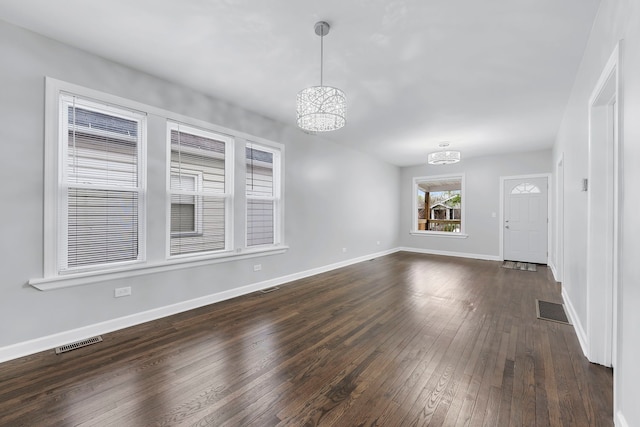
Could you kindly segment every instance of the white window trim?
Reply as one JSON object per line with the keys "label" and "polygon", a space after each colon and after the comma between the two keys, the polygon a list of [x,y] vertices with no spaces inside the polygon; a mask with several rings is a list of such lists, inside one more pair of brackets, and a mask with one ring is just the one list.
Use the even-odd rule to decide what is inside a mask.
{"label": "white window trim", "polygon": [[[245,197],[244,211],[245,213],[245,235],[244,248],[267,248],[280,245],[282,241],[282,214],[284,204],[282,198],[282,152],[284,148],[282,145],[273,143],[268,145],[251,141],[247,141],[245,148],[245,153],[247,147],[251,149],[255,147],[259,150],[271,153],[273,156],[273,196],[258,196],[246,194],[246,174],[244,179]],[[270,244],[248,246],[248,200],[268,200],[274,202],[274,242]],[[246,164],[246,155],[244,161]]]}
{"label": "white window trim", "polygon": [[46,291],[71,287],[110,280],[114,280],[183,269],[245,259],[286,253],[289,248],[286,244],[275,247],[239,250],[232,252],[197,257],[193,256],[186,259],[174,257],[170,260],[152,262],[119,268],[108,271],[92,272],[85,272],[67,276],[59,276],[29,280],[29,284],[40,291]]}
{"label": "white window trim", "polygon": [[[50,92],[47,85],[46,101],[47,106],[45,120],[45,185],[44,264],[45,276],[65,276],[94,271],[106,271],[124,266],[144,263],[146,259],[146,137],[146,114],[138,110],[124,100],[106,99],[93,93],[62,88]],[[66,265],[68,228],[60,227],[63,222],[61,217],[66,214],[66,204],[68,189],[72,186],[68,185],[67,170],[64,166],[69,149],[64,142],[68,126],[64,121],[63,107],[75,98],[80,98],[84,106],[97,111],[107,111],[131,121],[133,117],[140,122],[140,144],[137,144],[138,168],[137,179],[138,183],[137,188],[126,188],[126,191],[138,193],[138,255],[136,260],[61,269],[62,264]],[[123,190],[116,186],[74,184],[73,188],[104,189]],[[121,115],[122,110],[131,111],[131,116]],[[55,180],[49,177],[56,176]]]}
{"label": "white window trim", "polygon": [[[412,181],[412,224],[409,233],[412,235],[426,237],[437,237],[459,239],[464,239],[468,237],[466,233],[466,210],[465,173],[458,173],[457,174],[437,175],[414,177]],[[418,212],[417,199],[418,183],[426,181],[447,181],[453,179],[461,179],[461,228],[460,233],[438,231],[418,230]]]}
{"label": "white window trim", "polygon": [[[279,245],[267,247],[236,247],[230,242],[231,251],[186,258],[176,258],[169,260],[165,258],[154,259],[109,270],[76,272],[59,276],[57,269],[57,239],[58,227],[57,214],[59,201],[57,197],[58,181],[50,178],[56,176],[61,172],[58,164],[59,106],[59,95],[64,92],[75,94],[84,98],[99,100],[103,103],[117,105],[137,111],[165,118],[169,121],[179,122],[237,139],[251,140],[263,146],[279,147],[281,154],[281,169],[284,170],[284,145],[259,137],[134,101],[49,77],[45,77],[44,194],[43,255],[44,259],[42,277],[32,278],[27,282],[34,288],[45,291],[123,278],[244,259],[285,253],[289,248],[285,243],[283,234]],[[284,207],[284,177],[280,173],[281,202]],[[235,218],[227,212],[230,221],[229,230],[235,230]],[[284,209],[280,209],[280,229],[283,230],[284,216]],[[235,203],[232,197],[228,209]],[[144,239],[146,244],[147,238],[145,234]]]}

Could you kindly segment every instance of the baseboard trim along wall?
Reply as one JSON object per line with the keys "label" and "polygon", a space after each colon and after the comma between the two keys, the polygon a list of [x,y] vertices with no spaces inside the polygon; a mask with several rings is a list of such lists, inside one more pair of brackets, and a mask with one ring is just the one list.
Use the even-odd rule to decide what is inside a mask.
{"label": "baseboard trim along wall", "polygon": [[619,411],[616,414],[616,418],[614,421],[616,427],[629,427],[629,425],[626,420],[626,419],[623,414]]}
{"label": "baseboard trim along wall", "polygon": [[162,307],[63,332],[14,344],[0,348],[0,363],[10,360],[44,351],[73,342],[85,339],[94,336],[108,333],[204,306],[272,287],[282,285],[297,280],[333,270],[382,256],[388,255],[399,251],[398,248],[392,249],[350,259],[320,267],[244,286]]}
{"label": "baseboard trim along wall", "polygon": [[439,255],[465,258],[485,260],[496,261],[501,261],[500,257],[496,255],[476,254],[456,252],[444,251],[429,249],[406,247],[400,247],[397,251],[402,251],[435,255]]}
{"label": "baseboard trim along wall", "polygon": [[587,342],[588,344],[587,336],[585,330],[582,325],[573,305],[567,293],[565,288],[563,286],[562,291],[562,296],[564,303],[568,313],[567,313],[573,326],[577,336],[584,355],[588,358],[588,350]]}
{"label": "baseboard trim along wall", "polygon": [[561,282],[561,280],[559,280],[556,268],[553,262],[549,262],[548,265],[553,275],[555,281],[557,282]]}

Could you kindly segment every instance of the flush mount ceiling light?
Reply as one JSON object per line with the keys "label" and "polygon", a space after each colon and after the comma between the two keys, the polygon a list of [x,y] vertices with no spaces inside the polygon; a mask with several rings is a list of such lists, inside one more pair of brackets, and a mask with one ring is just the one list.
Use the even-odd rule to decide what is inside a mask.
{"label": "flush mount ceiling light", "polygon": [[327,22],[322,21],[315,23],[315,33],[321,37],[320,68],[320,86],[314,86],[303,89],[297,95],[297,123],[300,128],[306,131],[315,132],[333,131],[342,128],[346,123],[346,96],[342,90],[332,87],[323,85],[323,37],[329,33],[330,26]]}
{"label": "flush mount ceiling light", "polygon": [[449,146],[449,142],[444,142],[437,145],[444,150],[440,151],[434,152],[428,154],[428,163],[435,165],[443,165],[456,163],[460,161],[461,156],[459,151],[445,150],[445,148]]}

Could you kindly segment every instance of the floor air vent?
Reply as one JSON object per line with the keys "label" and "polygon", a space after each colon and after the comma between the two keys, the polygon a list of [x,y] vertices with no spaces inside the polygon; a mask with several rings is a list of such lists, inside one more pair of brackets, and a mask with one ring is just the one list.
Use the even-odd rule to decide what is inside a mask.
{"label": "floor air vent", "polygon": [[536,304],[537,318],[539,319],[546,320],[569,325],[571,324],[566,314],[563,304],[543,301],[536,299]]}
{"label": "floor air vent", "polygon": [[59,354],[71,351],[80,348],[101,342],[103,341],[101,336],[94,337],[79,341],[55,348],[56,354]]}
{"label": "floor air vent", "polygon": [[273,287],[265,289],[264,289],[260,291],[260,292],[265,294],[268,293],[279,290],[279,287]]}

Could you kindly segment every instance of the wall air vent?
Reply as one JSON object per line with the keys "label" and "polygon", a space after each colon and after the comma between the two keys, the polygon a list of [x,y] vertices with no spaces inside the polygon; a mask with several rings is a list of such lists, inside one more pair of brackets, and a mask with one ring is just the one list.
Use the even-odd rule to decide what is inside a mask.
{"label": "wall air vent", "polygon": [[101,336],[95,336],[97,337],[92,337],[84,340],[78,341],[65,345],[55,348],[56,354],[59,354],[71,351],[80,348],[101,342],[103,341]]}

